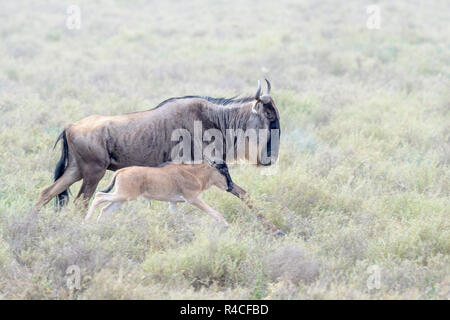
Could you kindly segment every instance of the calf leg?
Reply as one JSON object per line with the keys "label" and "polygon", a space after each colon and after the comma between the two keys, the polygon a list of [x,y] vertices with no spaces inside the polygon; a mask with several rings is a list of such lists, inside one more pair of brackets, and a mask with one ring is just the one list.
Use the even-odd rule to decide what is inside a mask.
{"label": "calf leg", "polygon": [[229,226],[228,222],[224,219],[222,215],[217,211],[204,202],[201,198],[195,198],[187,201],[189,202],[189,203],[195,206],[204,212],[210,215],[216,219],[217,220],[221,222],[227,227]]}
{"label": "calf leg", "polygon": [[146,199],[148,206],[148,208],[151,208],[151,203],[152,199],[149,197],[143,197]]}
{"label": "calf leg", "polygon": [[102,209],[97,219],[97,221],[98,223],[103,215],[103,214],[107,214],[111,213],[116,210],[121,206],[123,202],[112,202],[103,208]]}
{"label": "calf leg", "polygon": [[111,202],[111,200],[106,197],[105,198],[105,194],[107,197],[107,194],[100,192],[95,196],[95,197],[89,210],[84,220],[85,220],[85,223],[90,218],[96,208],[101,204],[105,202]]}

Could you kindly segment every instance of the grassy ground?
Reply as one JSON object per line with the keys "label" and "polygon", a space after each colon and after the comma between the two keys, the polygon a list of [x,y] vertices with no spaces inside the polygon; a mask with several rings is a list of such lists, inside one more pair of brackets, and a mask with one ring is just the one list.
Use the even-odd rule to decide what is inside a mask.
{"label": "grassy ground", "polygon": [[[66,29],[66,4],[55,0],[41,4],[35,1],[1,1],[0,10],[0,297],[39,299],[139,298],[332,299],[436,299],[449,298],[450,204],[450,64],[449,1],[381,1],[381,30],[366,29],[366,1],[259,1],[192,1],[179,3],[132,1],[75,1],[81,7],[81,30]],[[191,94],[218,96],[254,93],[257,80],[266,76],[273,82],[273,95],[281,112],[282,144],[279,165],[275,175],[263,176],[258,168],[233,166],[231,172],[233,179],[250,191],[263,213],[289,234],[283,239],[268,236],[240,202],[217,190],[209,190],[204,198],[233,224],[227,231],[219,230],[205,214],[183,205],[183,214],[172,215],[164,202],[149,208],[144,201],[129,204],[101,224],[80,225],[84,214],[72,204],[58,214],[48,205],[37,218],[28,214],[41,189],[49,184],[60,151],[51,148],[62,126],[95,113],[110,115],[151,108],[167,97]],[[78,264],[81,274],[81,290],[68,290],[66,268]],[[381,281],[376,288],[367,287],[378,273]],[[108,183],[110,173],[99,186]]]}

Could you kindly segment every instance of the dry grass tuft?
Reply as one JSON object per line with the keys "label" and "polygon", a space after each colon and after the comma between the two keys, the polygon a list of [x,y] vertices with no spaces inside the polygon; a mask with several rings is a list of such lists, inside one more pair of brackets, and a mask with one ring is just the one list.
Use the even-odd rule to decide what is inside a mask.
{"label": "dry grass tuft", "polygon": [[318,261],[308,255],[304,250],[299,248],[291,244],[282,247],[269,254],[265,260],[265,271],[272,281],[283,280],[288,281],[294,284],[305,283],[309,283],[317,279],[320,269],[320,265]]}

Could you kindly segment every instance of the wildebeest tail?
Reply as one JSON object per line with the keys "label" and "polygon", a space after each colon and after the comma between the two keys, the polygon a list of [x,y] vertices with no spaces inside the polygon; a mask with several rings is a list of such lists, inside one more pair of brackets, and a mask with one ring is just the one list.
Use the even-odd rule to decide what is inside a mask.
{"label": "wildebeest tail", "polygon": [[106,189],[101,191],[101,192],[108,193],[112,190],[115,184],[116,179],[117,175],[117,173],[115,173],[109,185]]}
{"label": "wildebeest tail", "polygon": [[[60,178],[64,173],[67,167],[68,163],[68,146],[65,129],[63,130],[58,137],[55,143],[54,148],[55,148],[57,143],[62,139],[62,150],[61,157],[58,162],[55,169],[54,174],[54,181]],[[56,204],[57,207],[61,207],[68,203],[69,197],[68,190],[66,190],[57,195]]]}

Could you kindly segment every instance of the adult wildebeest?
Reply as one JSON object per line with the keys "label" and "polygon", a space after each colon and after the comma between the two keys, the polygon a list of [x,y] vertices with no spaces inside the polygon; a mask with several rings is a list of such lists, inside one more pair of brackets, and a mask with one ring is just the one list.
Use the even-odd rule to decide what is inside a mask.
{"label": "adult wildebeest", "polygon": [[[237,139],[226,139],[228,130],[263,129],[280,133],[279,113],[270,94],[271,83],[266,79],[268,88],[266,94],[262,95],[260,81],[255,96],[237,99],[216,98],[196,96],[179,97],[167,99],[151,110],[115,116],[107,116],[93,115],[67,126],[56,141],[62,140],[62,154],[55,170],[54,183],[42,191],[33,208],[34,213],[56,196],[60,207],[68,202],[68,188],[74,183],[82,179],[82,185],[76,198],[81,197],[87,204],[107,169],[113,171],[130,166],[157,166],[165,162],[172,161],[172,149],[180,142],[172,140],[172,133],[176,130],[182,129],[195,136],[195,123],[200,121],[202,133],[212,128],[222,134],[224,157],[228,152],[239,147]],[[268,135],[263,146],[258,149],[257,165],[270,165],[277,157],[279,145],[273,142],[273,135]],[[237,160],[239,154],[235,154],[235,158],[226,161]],[[242,157],[248,159],[248,151]],[[190,156],[194,161],[194,153]]]}

